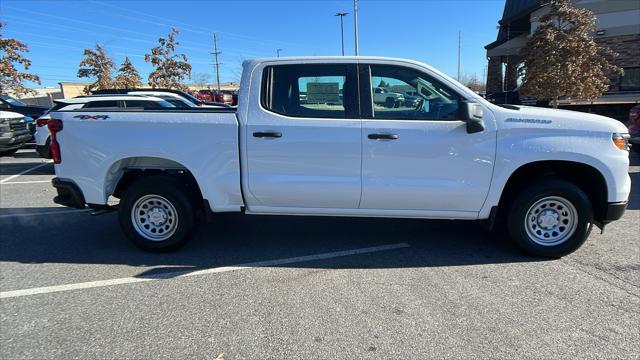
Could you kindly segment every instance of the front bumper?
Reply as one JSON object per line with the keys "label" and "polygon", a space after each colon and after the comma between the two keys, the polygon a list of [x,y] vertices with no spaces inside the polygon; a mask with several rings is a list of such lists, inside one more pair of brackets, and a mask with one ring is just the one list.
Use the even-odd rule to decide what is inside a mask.
{"label": "front bumper", "polygon": [[85,200],[82,192],[76,184],[70,181],[57,178],[52,178],[52,184],[57,191],[58,195],[53,198],[54,203],[69,207],[81,209],[85,208]]}
{"label": "front bumper", "polygon": [[21,146],[25,143],[31,139],[31,134],[24,132],[21,134],[8,133],[4,136],[0,137],[0,150],[9,150],[22,147]]}

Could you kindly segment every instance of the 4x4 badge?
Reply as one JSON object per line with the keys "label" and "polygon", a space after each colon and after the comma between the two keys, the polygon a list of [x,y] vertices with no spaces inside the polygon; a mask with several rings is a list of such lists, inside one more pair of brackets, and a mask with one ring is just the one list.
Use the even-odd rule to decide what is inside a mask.
{"label": "4x4 badge", "polygon": [[76,118],[83,120],[105,120],[109,118],[109,116],[107,115],[77,115],[73,117]]}

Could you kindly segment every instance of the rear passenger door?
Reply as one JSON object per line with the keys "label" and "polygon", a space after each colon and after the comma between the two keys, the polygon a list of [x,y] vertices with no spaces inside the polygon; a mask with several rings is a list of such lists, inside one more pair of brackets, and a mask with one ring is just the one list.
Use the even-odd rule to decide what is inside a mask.
{"label": "rear passenger door", "polygon": [[275,211],[279,208],[307,208],[312,209],[327,208],[358,209],[361,189],[361,122],[358,116],[358,103],[356,66],[352,64],[318,64],[288,65],[284,64],[264,67],[261,83],[260,106],[251,106],[247,115],[246,138],[247,157],[248,199],[249,209],[256,211]]}

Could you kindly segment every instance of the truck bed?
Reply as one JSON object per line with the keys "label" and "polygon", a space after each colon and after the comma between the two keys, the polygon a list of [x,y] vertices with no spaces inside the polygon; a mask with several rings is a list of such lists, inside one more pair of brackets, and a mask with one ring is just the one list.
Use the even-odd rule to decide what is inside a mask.
{"label": "truck bed", "polygon": [[202,196],[218,211],[238,211],[242,205],[240,186],[240,174],[238,136],[238,123],[234,109],[160,110],[114,110],[102,111],[82,109],[52,113],[52,118],[63,120],[63,129],[57,135],[61,150],[61,163],[55,166],[56,176],[62,179],[72,179],[83,192],[86,202],[90,204],[106,204],[105,194],[110,194],[124,172],[132,170],[148,171],[157,168],[169,168],[189,171],[201,186]]}

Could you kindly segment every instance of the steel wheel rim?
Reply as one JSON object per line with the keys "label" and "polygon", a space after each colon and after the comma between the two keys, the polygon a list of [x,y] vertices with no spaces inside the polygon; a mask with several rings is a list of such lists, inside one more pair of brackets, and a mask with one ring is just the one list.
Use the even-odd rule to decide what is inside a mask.
{"label": "steel wheel rim", "polygon": [[142,197],[136,201],[131,210],[131,219],[137,233],[146,239],[152,241],[164,241],[173,235],[177,229],[178,223],[177,211],[170,201],[163,197],[158,195],[150,194]]}
{"label": "steel wheel rim", "polygon": [[576,209],[571,202],[564,198],[557,196],[549,196],[541,199],[534,203],[529,209],[525,218],[525,227],[527,234],[531,240],[537,244],[544,246],[554,246],[563,243],[575,233],[578,222],[577,218],[578,214]]}

